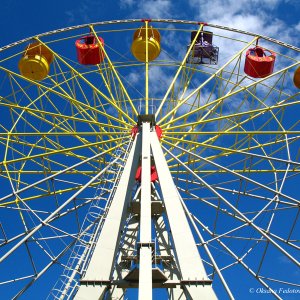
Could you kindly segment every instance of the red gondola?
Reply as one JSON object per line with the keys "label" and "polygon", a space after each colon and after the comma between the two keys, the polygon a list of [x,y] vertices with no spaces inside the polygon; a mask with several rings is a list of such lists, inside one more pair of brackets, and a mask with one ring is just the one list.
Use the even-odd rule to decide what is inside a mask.
{"label": "red gondola", "polygon": [[257,46],[254,48],[248,49],[246,53],[246,57],[244,69],[244,72],[248,75],[254,78],[263,78],[268,76],[273,73],[276,55],[275,53],[269,50],[263,48],[259,46]]}
{"label": "red gondola", "polygon": [[[75,46],[76,44],[77,57],[80,64],[87,65],[95,65],[101,63],[104,59],[104,55],[103,51],[100,46],[96,37],[91,35],[80,38],[80,39],[76,40]],[[100,37],[98,37],[99,40],[103,47],[104,47],[104,40]]]}

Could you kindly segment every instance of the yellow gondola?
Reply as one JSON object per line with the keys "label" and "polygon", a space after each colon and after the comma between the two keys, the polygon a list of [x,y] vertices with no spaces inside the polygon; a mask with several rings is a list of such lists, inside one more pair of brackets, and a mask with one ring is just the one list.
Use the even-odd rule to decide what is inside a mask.
{"label": "yellow gondola", "polygon": [[[131,48],[131,51],[134,56],[137,60],[142,62],[146,62],[146,30],[145,26],[144,26],[135,31]],[[160,34],[158,30],[153,28],[154,27],[150,26],[148,28],[148,61],[151,61],[155,59],[159,56],[161,50],[160,41]]]}
{"label": "yellow gondola", "polygon": [[39,81],[44,79],[49,73],[50,69],[50,65],[53,60],[53,54],[49,49],[37,42],[28,45],[24,52],[23,56],[19,62],[18,66],[21,74],[28,79],[35,80]]}

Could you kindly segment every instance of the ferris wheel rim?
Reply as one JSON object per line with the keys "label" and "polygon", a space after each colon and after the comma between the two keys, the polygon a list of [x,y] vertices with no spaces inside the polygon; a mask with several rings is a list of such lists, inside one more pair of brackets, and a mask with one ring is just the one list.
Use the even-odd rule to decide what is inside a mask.
{"label": "ferris wheel rim", "polygon": [[42,37],[58,33],[72,30],[77,29],[88,28],[91,26],[95,26],[115,24],[138,23],[148,20],[154,23],[168,23],[192,25],[197,25],[202,24],[209,27],[230,31],[264,39],[264,40],[272,42],[275,44],[281,45],[293,50],[300,52],[300,48],[285,42],[263,35],[254,33],[249,31],[237,29],[232,27],[223,26],[207,22],[193,21],[184,20],[168,19],[151,19],[143,18],[141,19],[126,19],[106,21],[93,22],[84,24],[76,25],[54,30],[49,31],[39,34],[33,35],[27,38],[22,39],[4,46],[0,47],[0,52],[15,46],[35,39],[35,37]]}

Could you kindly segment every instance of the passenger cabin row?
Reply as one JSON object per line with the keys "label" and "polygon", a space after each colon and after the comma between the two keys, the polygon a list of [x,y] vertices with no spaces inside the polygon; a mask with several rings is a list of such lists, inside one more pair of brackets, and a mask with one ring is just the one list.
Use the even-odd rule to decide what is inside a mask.
{"label": "passenger cabin row", "polygon": [[[42,44],[36,42],[28,45],[19,63],[19,69],[21,74],[28,79],[40,81],[47,77],[49,73],[51,64],[54,57],[50,49]],[[145,27],[140,28],[134,32],[131,48],[131,52],[136,59],[141,62],[152,61],[158,57],[161,51],[161,39],[159,31],[151,26],[149,26],[147,31]],[[272,74],[274,67],[276,56],[274,52],[257,46],[247,50],[245,59],[244,72],[249,76],[255,78],[263,78]],[[213,44],[213,32],[201,30],[198,35],[187,59],[187,63],[192,64],[203,64],[216,65],[218,62],[219,52],[219,48]],[[75,44],[78,62],[83,65],[96,65],[102,63],[105,58],[104,41],[101,37],[97,37],[93,35],[88,35],[76,40]],[[296,87],[300,88],[300,67],[295,71],[294,79],[294,83]],[[189,49],[197,34],[197,31],[191,31],[191,41],[187,48]],[[148,46],[148,51],[145,50]]]}

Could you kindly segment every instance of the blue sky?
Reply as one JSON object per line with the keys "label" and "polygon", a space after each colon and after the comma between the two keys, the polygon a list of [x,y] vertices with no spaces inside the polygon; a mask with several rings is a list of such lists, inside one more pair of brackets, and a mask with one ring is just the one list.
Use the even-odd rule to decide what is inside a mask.
{"label": "blue sky", "polygon": [[196,20],[262,33],[295,45],[299,45],[300,21],[300,5],[298,0],[268,0],[264,1],[254,0],[250,1],[244,0],[239,1],[231,0],[214,0],[210,1],[198,0],[175,1],[167,0],[154,0],[148,1],[126,0],[112,1],[98,0],[67,1],[63,0],[41,1],[33,0],[29,1],[5,1],[1,4],[0,21],[1,30],[0,45],[5,45],[9,43],[35,34],[69,26],[98,21],[134,18],[163,18]]}
{"label": "blue sky", "polygon": [[[47,1],[6,1],[1,5],[0,16],[0,25],[2,29],[0,36],[0,47],[21,39],[41,33],[70,26],[100,21],[138,18],[160,18],[194,20],[237,28],[272,37],[296,46],[300,47],[300,5],[298,0],[268,0],[264,1],[234,0],[185,0],[174,1],[168,0],[145,1],[129,0],[109,1],[105,0],[99,1],[93,0],[71,1],[55,0]],[[247,291],[245,292],[245,297],[250,296]],[[236,287],[240,284],[235,282]],[[259,285],[255,283],[255,288]]]}

